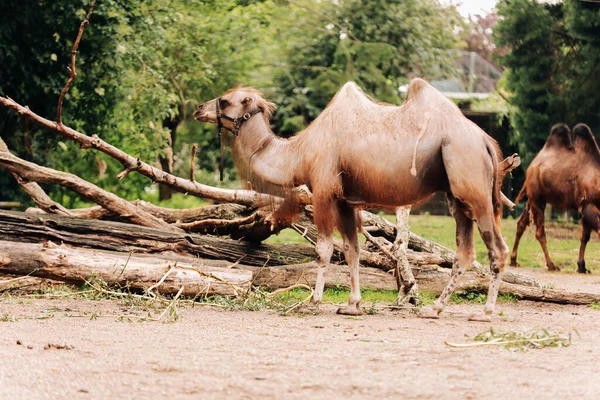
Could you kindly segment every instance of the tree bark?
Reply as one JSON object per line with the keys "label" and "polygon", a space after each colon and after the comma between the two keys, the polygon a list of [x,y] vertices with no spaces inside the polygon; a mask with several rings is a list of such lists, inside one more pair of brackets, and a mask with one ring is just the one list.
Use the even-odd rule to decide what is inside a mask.
{"label": "tree bark", "polygon": [[[248,290],[250,284],[272,290],[287,287],[299,283],[314,285],[316,277],[316,263],[267,267],[247,266],[242,264],[231,265],[222,261],[207,260],[170,254],[148,255],[96,250],[49,243],[23,243],[0,240],[0,273],[35,276],[82,284],[95,277],[111,284],[118,284],[139,291],[155,286],[157,292],[164,294],[175,294],[183,287],[182,294],[192,297],[211,294],[238,295]],[[502,282],[499,293],[508,293],[523,299],[554,303],[583,305],[600,301],[600,294],[576,293],[511,284]],[[440,294],[449,277],[447,268],[415,268],[415,276],[421,290],[435,294]],[[362,288],[378,290],[396,290],[396,278],[373,268],[361,268]],[[488,287],[489,279],[470,271],[462,277],[455,290],[485,292]],[[347,266],[333,264],[327,271],[327,287],[348,287],[350,276]]]}
{"label": "tree bark", "polygon": [[213,294],[234,295],[248,289],[253,274],[249,271],[211,266],[211,261],[188,257],[144,255],[77,248],[63,245],[57,246],[50,243],[21,243],[0,240],[0,272],[19,275],[28,275],[83,284],[92,277],[99,278],[106,282],[129,287],[135,290],[146,289],[154,285],[167,275],[163,282],[155,289],[160,293],[174,294],[183,286],[182,293],[189,296],[195,296],[199,294]]}
{"label": "tree bark", "polygon": [[[16,173],[11,171],[11,173],[17,181],[20,186],[41,209],[49,213],[64,215],[72,215],[65,207],[53,201],[37,183],[24,181],[21,176]],[[10,152],[6,144],[0,136],[0,152]]]}

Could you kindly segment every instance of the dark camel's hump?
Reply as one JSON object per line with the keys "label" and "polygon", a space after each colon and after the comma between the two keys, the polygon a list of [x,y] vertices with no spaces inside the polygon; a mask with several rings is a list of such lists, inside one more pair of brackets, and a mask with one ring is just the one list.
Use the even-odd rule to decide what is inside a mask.
{"label": "dark camel's hump", "polygon": [[558,147],[567,149],[572,151],[574,149],[573,146],[570,135],[570,129],[568,125],[561,123],[552,126],[550,134],[546,141],[546,147]]}
{"label": "dark camel's hump", "polygon": [[595,138],[590,128],[585,124],[581,123],[574,126],[573,133],[575,144],[578,150],[582,150],[593,156],[596,160],[600,161],[600,150],[597,143]]}

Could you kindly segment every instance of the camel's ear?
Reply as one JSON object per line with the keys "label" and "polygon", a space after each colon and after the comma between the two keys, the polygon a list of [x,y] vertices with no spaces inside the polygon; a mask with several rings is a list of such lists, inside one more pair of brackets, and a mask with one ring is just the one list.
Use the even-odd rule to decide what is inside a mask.
{"label": "camel's ear", "polygon": [[252,98],[250,97],[246,97],[242,100],[242,104],[245,106],[246,106],[252,103]]}

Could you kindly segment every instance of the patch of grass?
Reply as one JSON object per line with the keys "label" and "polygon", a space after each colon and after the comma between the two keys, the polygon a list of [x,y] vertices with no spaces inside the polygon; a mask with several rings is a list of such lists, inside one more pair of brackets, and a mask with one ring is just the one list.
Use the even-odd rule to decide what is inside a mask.
{"label": "patch of grass", "polygon": [[[548,247],[552,258],[556,265],[560,266],[563,271],[572,272],[576,270],[576,262],[578,257],[580,226],[569,222],[546,222],[546,232]],[[446,216],[418,215],[410,215],[409,220],[409,226],[413,232],[454,250],[456,246],[455,241],[455,223],[452,217]],[[545,260],[539,243],[535,237],[535,227],[530,226],[523,235],[519,246],[518,261],[523,267],[533,267],[546,268]],[[586,260],[593,272],[600,272],[600,268],[595,266],[600,265],[600,242],[592,240],[588,245],[586,253]],[[516,219],[511,217],[502,220],[501,230],[507,245],[512,248],[516,232]],[[475,233],[475,248],[478,261],[485,265],[489,262],[487,256],[487,250],[479,234]],[[394,220],[393,216],[384,215],[387,219]]]}
{"label": "patch of grass", "polygon": [[12,315],[5,314],[0,317],[0,322],[18,322],[18,318],[16,316]]}
{"label": "patch of grass", "polygon": [[519,298],[515,295],[511,293],[508,293],[504,294],[499,294],[498,297],[498,302],[506,302],[515,303],[519,301]]}
{"label": "patch of grass", "polygon": [[421,306],[425,306],[434,304],[435,300],[439,297],[437,295],[429,292],[419,292],[419,298]]}
{"label": "patch of grass", "polygon": [[189,196],[182,193],[173,193],[172,197],[168,200],[162,200],[159,204],[159,206],[167,208],[182,209],[187,209],[201,207],[206,206],[212,204],[205,200],[194,196]]}
{"label": "patch of grass", "polygon": [[593,302],[589,304],[589,307],[595,310],[600,310],[600,303],[596,302]]}
{"label": "patch of grass", "polygon": [[484,304],[487,300],[487,295],[483,293],[470,291],[464,292],[456,292],[452,294],[450,298],[450,302],[457,304]]}
{"label": "patch of grass", "polygon": [[[456,304],[484,304],[487,300],[487,294],[479,292],[471,291],[466,291],[464,292],[456,292],[452,294],[450,298],[450,302]],[[515,295],[511,294],[499,294],[497,300],[498,303],[509,302],[514,303],[520,300]]]}
{"label": "patch of grass", "polygon": [[530,349],[539,349],[549,347],[569,347],[572,343],[572,332],[559,334],[553,333],[544,328],[537,330],[518,332],[514,331],[504,332],[496,332],[492,328],[479,334],[472,338],[473,343],[466,343],[460,344],[445,342],[445,344],[451,347],[458,347],[463,348],[490,345],[498,345],[502,346],[506,349],[514,351],[526,351]]}
{"label": "patch of grass", "polygon": [[[397,295],[397,291],[361,290],[361,303],[392,303],[396,301]],[[324,302],[339,303],[343,303],[347,301],[350,291],[340,286],[333,288],[327,288],[324,290],[323,299]],[[284,293],[278,296],[278,299],[284,302],[298,301],[305,298],[309,295],[309,291],[304,289],[294,289],[294,290]]]}

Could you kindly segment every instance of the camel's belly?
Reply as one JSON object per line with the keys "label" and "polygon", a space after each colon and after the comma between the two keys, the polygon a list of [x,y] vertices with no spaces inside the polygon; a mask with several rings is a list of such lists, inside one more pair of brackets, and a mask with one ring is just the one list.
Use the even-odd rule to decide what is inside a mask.
{"label": "camel's belly", "polygon": [[366,174],[361,174],[351,170],[342,172],[342,181],[345,198],[354,203],[362,203],[378,205],[389,207],[394,207],[413,204],[429,196],[437,191],[447,191],[449,186],[447,177],[441,161],[429,165],[417,167],[417,173],[414,177],[410,172],[410,164],[404,165],[398,165],[393,168]]}

